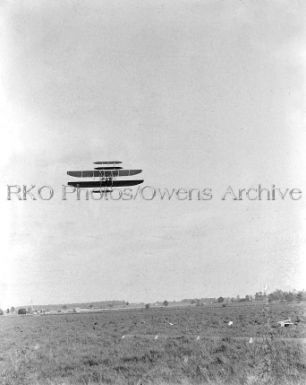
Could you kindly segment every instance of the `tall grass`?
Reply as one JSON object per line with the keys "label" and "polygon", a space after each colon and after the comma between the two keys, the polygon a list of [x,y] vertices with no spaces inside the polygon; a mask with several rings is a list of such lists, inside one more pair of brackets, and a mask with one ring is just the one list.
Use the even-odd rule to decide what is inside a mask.
{"label": "tall grass", "polygon": [[[203,309],[191,308],[178,311],[174,309],[160,309],[102,314],[7,318],[0,320],[0,335],[2,343],[0,353],[0,383],[6,385],[53,385],[92,384],[134,385],[139,384],[170,385],[180,383],[185,385],[202,384],[231,385],[235,384],[256,385],[301,385],[306,383],[306,374],[305,345],[295,337],[304,336],[304,323],[299,324],[298,329],[282,330],[275,328],[275,320],[279,318],[284,309],[265,307],[256,309],[253,313],[245,308],[237,309]],[[291,307],[285,311],[293,317],[298,310]],[[290,340],[280,340],[282,336],[294,337]],[[233,320],[233,327],[228,326],[228,319]],[[173,321],[174,326],[170,327],[166,320]]]}

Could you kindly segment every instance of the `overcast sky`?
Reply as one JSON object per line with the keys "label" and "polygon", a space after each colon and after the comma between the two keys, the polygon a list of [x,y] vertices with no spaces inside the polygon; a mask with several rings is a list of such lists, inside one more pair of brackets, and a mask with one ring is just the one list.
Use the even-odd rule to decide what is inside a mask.
{"label": "overcast sky", "polygon": [[[93,0],[23,1],[2,1],[0,8],[1,134],[1,185],[0,306],[120,299],[142,301],[251,294],[261,290],[305,288],[306,215],[305,196],[300,201],[222,201],[221,197],[229,185],[236,189],[262,185],[269,188],[273,183],[284,189],[296,187],[306,191],[305,113],[306,7],[303,1],[101,1]],[[119,159],[127,167],[144,169],[145,185],[163,188],[213,188],[212,201],[159,201],[77,201],[72,196],[66,201],[61,200],[61,185],[68,182],[67,170],[91,169],[93,160]],[[50,201],[7,201],[6,184],[52,186],[56,193]]]}

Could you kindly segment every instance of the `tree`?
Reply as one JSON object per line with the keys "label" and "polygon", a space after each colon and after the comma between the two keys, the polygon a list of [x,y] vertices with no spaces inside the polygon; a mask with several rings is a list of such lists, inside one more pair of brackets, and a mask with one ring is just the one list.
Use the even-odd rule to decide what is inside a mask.
{"label": "tree", "polygon": [[224,298],[221,296],[217,299],[218,303],[223,303],[224,302]]}
{"label": "tree", "polygon": [[15,308],[13,305],[10,309],[10,312],[13,313],[15,312]]}
{"label": "tree", "polygon": [[261,292],[257,292],[255,295],[255,300],[258,301],[262,301],[264,297],[263,298],[263,293]]}
{"label": "tree", "polygon": [[145,309],[149,309],[150,308],[150,304],[146,303],[148,304],[145,304]]}
{"label": "tree", "polygon": [[278,289],[268,295],[269,302],[280,301],[284,299],[284,292],[282,292],[282,291]]}
{"label": "tree", "polygon": [[0,309],[0,315],[3,315],[4,313],[2,309]]}
{"label": "tree", "polygon": [[163,305],[164,306],[168,306],[169,304],[167,300],[164,300]]}
{"label": "tree", "polygon": [[301,302],[303,299],[303,292],[301,291],[299,292],[298,292],[296,297],[297,299],[297,301]]}
{"label": "tree", "polygon": [[285,294],[285,300],[289,302],[292,302],[294,299],[294,294],[291,292],[289,292]]}

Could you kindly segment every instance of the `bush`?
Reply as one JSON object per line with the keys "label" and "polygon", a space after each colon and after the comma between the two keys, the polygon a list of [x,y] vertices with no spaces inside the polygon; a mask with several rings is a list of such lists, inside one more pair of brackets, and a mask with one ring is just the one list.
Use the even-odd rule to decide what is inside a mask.
{"label": "bush", "polygon": [[25,315],[27,312],[25,308],[22,308],[18,309],[18,315]]}

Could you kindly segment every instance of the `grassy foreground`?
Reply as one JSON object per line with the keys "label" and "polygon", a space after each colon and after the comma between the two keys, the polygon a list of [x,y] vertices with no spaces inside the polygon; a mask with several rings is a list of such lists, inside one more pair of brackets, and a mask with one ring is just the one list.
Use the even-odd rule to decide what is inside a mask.
{"label": "grassy foreground", "polygon": [[[138,384],[154,384],[158,385],[171,384],[244,384],[248,385],[267,384],[283,385],[306,384],[305,317],[304,309],[299,305],[280,305],[267,308],[258,306],[222,307],[198,307],[178,309],[169,308],[159,309],[120,311],[109,311],[100,313],[39,316],[0,317],[0,383],[5,385],[82,384]],[[289,329],[277,327],[277,320],[288,317],[298,322]]]}

